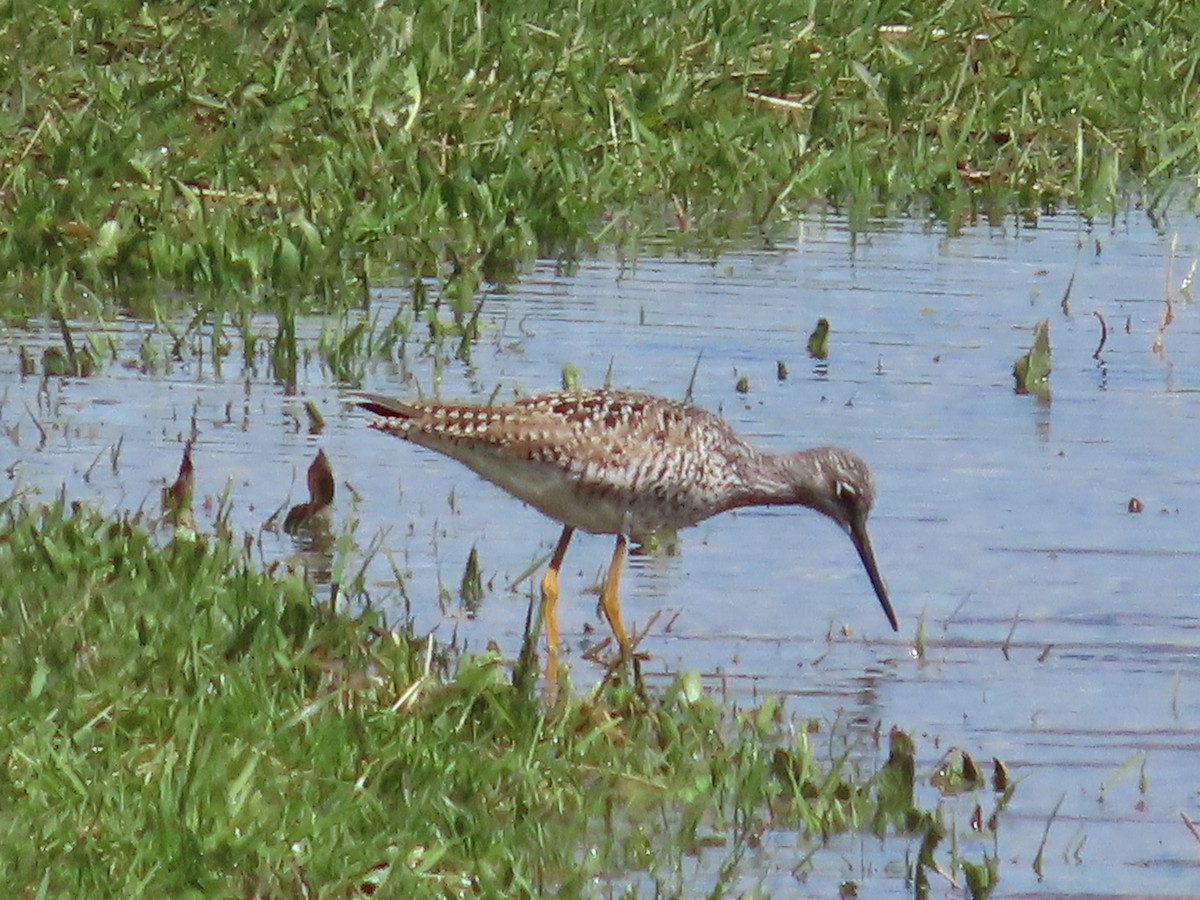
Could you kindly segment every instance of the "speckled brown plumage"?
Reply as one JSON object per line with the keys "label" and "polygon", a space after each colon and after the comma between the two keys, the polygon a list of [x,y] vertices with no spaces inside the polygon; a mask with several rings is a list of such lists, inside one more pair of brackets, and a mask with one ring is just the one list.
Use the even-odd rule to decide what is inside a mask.
{"label": "speckled brown plumage", "polygon": [[[839,447],[819,447],[787,454],[763,453],[740,438],[721,418],[695,406],[637,392],[604,389],[555,392],[496,406],[401,400],[361,394],[354,402],[375,415],[369,426],[449,456],[565,526],[542,589],[557,592],[557,570],[573,529],[619,535],[609,580],[618,577],[625,536],[639,538],[659,530],[688,527],[724,511],[744,506],[796,504],[812,508],[837,522],[853,541],[893,630],[897,625],[867,537],[866,521],[874,500],[874,487],[867,467],[856,455]],[[605,609],[623,650],[629,650],[620,623],[615,584],[606,585]],[[547,621],[548,637],[557,630]]]}

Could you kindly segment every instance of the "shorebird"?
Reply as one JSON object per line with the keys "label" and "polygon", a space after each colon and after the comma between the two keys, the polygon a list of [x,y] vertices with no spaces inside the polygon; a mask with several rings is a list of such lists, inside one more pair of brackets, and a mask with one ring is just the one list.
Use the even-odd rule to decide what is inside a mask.
{"label": "shorebird", "polygon": [[631,645],[620,616],[618,583],[629,539],[690,526],[728,510],[752,506],[801,505],[835,521],[851,539],[892,629],[899,628],[865,528],[874,500],[874,486],[866,464],[856,454],[837,446],[821,446],[790,453],[765,453],[740,438],[722,418],[695,406],[643,393],[611,389],[558,391],[497,406],[428,401],[406,401],[373,394],[357,394],[352,401],[375,416],[369,427],[449,456],[564,526],[540,586],[547,645],[547,680],[555,684],[557,671],[559,571],[574,530],[617,536],[600,603],[624,659],[630,659]]}

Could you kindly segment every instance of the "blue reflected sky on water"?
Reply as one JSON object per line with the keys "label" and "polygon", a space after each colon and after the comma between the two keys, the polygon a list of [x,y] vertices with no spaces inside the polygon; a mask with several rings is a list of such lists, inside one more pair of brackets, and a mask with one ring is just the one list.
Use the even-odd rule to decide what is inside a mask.
{"label": "blue reflected sky on water", "polygon": [[[583,385],[614,384],[682,398],[698,362],[693,398],[771,450],[834,442],[859,451],[875,472],[879,495],[870,531],[902,628],[892,635],[847,539],[819,516],[796,509],[749,510],[720,517],[682,534],[679,556],[633,558],[622,584],[626,623],[656,621],[642,645],[655,680],[692,668],[735,698],[782,693],[792,713],[830,723],[900,726],[913,735],[927,767],[954,745],[984,761],[1000,756],[1020,783],[999,835],[1003,897],[1055,894],[1188,896],[1200,882],[1200,848],[1179,817],[1200,818],[1200,597],[1200,314],[1181,287],[1199,251],[1196,221],[1179,221],[1175,260],[1170,263],[1171,229],[1156,231],[1135,212],[1093,228],[1071,216],[1043,219],[1037,228],[973,228],[955,238],[913,222],[888,223],[854,243],[838,218],[810,219],[772,248],[698,259],[591,260],[566,273],[547,262],[487,300],[472,364],[435,367],[414,348],[408,364],[422,390],[450,397],[527,394],[558,387],[563,365],[578,367]],[[279,506],[302,499],[305,466],[323,447],[340,482],[335,521],[357,516],[360,545],[378,533],[403,569],[418,625],[481,647],[490,639],[515,652],[532,583],[505,587],[551,549],[559,529],[446,459],[366,431],[314,358],[300,370],[300,397],[285,397],[266,375],[184,359],[159,376],[110,365],[96,378],[39,384],[17,378],[16,348],[54,344],[58,335],[50,329],[5,333],[0,356],[0,423],[10,430],[0,460],[16,484],[120,508],[155,507],[195,416],[198,497],[215,498],[229,485],[234,525],[254,533]],[[786,833],[767,841],[759,870],[770,893],[824,893],[850,877],[875,896],[908,896],[897,866],[903,842],[849,837],[800,882],[791,874]],[[611,538],[581,536],[569,551],[563,576],[564,648],[578,681],[597,675],[580,651],[604,632],[592,592],[611,551]],[[1013,395],[1011,368],[1039,318],[1050,320],[1053,403]],[[477,546],[489,592],[470,616],[454,599],[470,547]],[[366,388],[411,396],[417,387],[383,362],[371,368]],[[806,337],[820,315],[831,320],[830,359],[819,366],[805,355]],[[1160,356],[1152,351],[1170,271],[1175,316]],[[109,332],[129,356],[149,326],[121,320]],[[291,556],[291,540],[269,532],[258,538],[264,560]],[[322,408],[328,427],[317,437],[301,427],[305,398]],[[382,559],[371,569],[378,602],[398,602]],[[1048,817],[1060,796],[1064,801],[1049,831],[1040,883],[1031,869]],[[372,301],[385,317],[407,295],[383,290]],[[921,619],[927,640],[924,659],[912,649]],[[1097,361],[1100,323],[1093,310],[1105,317],[1109,337]],[[41,449],[33,418],[53,423]],[[1127,512],[1131,496],[1145,503],[1140,516]]]}

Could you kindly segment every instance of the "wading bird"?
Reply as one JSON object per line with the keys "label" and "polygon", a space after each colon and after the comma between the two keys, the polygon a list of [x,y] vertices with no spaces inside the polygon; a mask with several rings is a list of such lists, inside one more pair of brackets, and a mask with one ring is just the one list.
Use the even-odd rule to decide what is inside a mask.
{"label": "wading bird", "polygon": [[823,514],[838,524],[852,540],[892,630],[899,628],[865,528],[875,495],[868,468],[858,456],[840,447],[822,446],[790,453],[765,453],[739,438],[723,419],[695,406],[633,391],[601,389],[563,391],[522,399],[506,405],[486,406],[450,402],[406,401],[370,394],[356,395],[352,401],[375,416],[369,427],[447,455],[564,526],[541,585],[547,648],[547,678],[553,685],[557,674],[559,570],[574,530],[617,536],[600,603],[625,660],[632,649],[620,616],[618,585],[628,539],[695,525],[722,512],[748,506],[800,505]]}

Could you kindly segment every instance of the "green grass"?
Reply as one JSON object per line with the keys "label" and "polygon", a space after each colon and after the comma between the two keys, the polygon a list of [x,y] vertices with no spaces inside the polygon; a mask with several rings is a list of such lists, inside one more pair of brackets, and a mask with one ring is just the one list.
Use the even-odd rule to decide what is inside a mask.
{"label": "green grass", "polygon": [[1200,7],[1188,0],[1071,3],[896,2],[668,0],[482,5],[475,2],[329,4],[312,0],[170,3],[99,0],[32,4],[0,1],[0,176],[0,273],[20,297],[4,304],[6,315],[123,303],[156,284],[215,294],[254,292],[247,302],[274,304],[277,291],[353,302],[374,281],[431,277],[460,327],[470,317],[480,281],[510,278],[533,255],[570,256],[609,243],[636,250],[655,235],[704,249],[757,227],[769,231],[817,201],[846,210],[858,229],[877,213],[929,214],[955,228],[977,217],[1036,216],[1070,203],[1087,215],[1107,215],[1145,183],[1151,208],[1200,163],[1197,54]]}
{"label": "green grass", "polygon": [[[848,830],[925,835],[915,878],[929,865],[945,827],[941,810],[915,810],[913,743],[894,733],[888,761],[874,774],[860,771],[845,748],[826,760],[812,749],[837,747],[841,739],[790,718],[776,702],[735,712],[699,691],[690,677],[644,698],[608,682],[584,698],[564,690],[555,704],[526,689],[494,655],[457,655],[385,625],[376,615],[345,616],[316,604],[298,575],[256,573],[230,542],[180,529],[164,532],[129,517],[116,520],[62,502],[33,508],[12,497],[0,506],[0,570],[21,576],[0,580],[0,689],[7,700],[0,711],[0,888],[8,896],[353,896],[370,882],[380,896],[578,896],[610,882],[618,892],[636,872],[644,891],[674,895],[686,888],[697,856],[716,896],[744,877],[742,858],[766,829],[788,829],[815,855],[826,837]],[[938,768],[928,782],[949,796],[981,786]],[[947,867],[983,866],[955,856]],[[868,745],[854,758],[874,757]]]}

